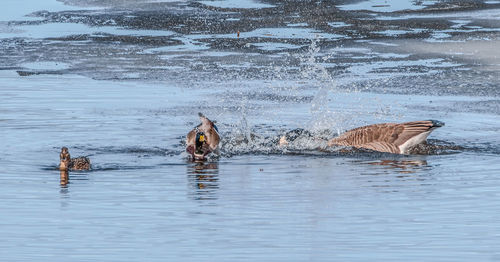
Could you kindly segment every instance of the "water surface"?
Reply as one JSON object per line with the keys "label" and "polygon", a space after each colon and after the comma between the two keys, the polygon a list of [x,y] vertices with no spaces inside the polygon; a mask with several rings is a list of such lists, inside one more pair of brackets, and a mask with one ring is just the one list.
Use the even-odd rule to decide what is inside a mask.
{"label": "water surface", "polygon": [[[460,1],[390,1],[380,7],[370,1],[311,2],[251,1],[202,1],[198,2],[65,0],[23,5],[8,3],[15,12],[0,12],[0,112],[0,209],[2,213],[0,245],[0,256],[7,261],[251,261],[337,261],[402,260],[425,261],[500,261],[499,233],[500,169],[500,121],[498,35],[497,1],[464,2]],[[277,137],[289,130],[300,127],[330,137],[362,124],[437,119],[447,124],[430,135],[431,152],[404,156],[341,148],[318,151],[316,142],[302,141],[284,148],[275,144]],[[183,143],[186,133],[198,123],[198,111],[216,121],[223,137],[220,158],[203,163],[189,162]],[[57,169],[60,147],[67,146],[72,156],[89,156],[93,170],[61,174]]]}

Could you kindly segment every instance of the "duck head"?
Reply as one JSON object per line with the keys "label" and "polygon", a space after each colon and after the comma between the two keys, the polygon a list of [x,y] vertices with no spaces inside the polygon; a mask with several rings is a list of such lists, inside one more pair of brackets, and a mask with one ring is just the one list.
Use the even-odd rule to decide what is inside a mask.
{"label": "duck head", "polygon": [[67,147],[63,147],[61,148],[60,157],[60,162],[59,169],[63,171],[65,171],[69,169],[70,161],[71,163],[71,158]]}

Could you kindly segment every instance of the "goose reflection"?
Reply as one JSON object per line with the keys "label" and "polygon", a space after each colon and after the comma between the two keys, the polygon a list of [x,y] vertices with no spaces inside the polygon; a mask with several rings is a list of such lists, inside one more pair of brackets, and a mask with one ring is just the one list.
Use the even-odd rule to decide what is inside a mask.
{"label": "goose reflection", "polygon": [[192,194],[195,200],[214,200],[218,198],[216,194],[219,187],[219,179],[218,175],[219,171],[217,162],[206,162],[201,161],[190,163],[187,167],[187,174],[189,185],[193,190]]}
{"label": "goose reflection", "polygon": [[400,173],[408,174],[415,173],[418,171],[423,169],[429,166],[426,160],[381,160],[379,161],[369,162],[365,163],[367,164],[386,167],[395,170]]}

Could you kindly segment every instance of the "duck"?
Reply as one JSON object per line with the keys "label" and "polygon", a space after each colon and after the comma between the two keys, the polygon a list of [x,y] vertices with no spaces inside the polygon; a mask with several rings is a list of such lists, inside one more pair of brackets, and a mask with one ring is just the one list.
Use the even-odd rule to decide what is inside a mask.
{"label": "duck", "polygon": [[90,170],[91,166],[91,163],[89,158],[84,156],[83,157],[71,158],[69,151],[67,147],[63,147],[61,148],[60,157],[60,162],[59,169],[60,171],[75,170]]}
{"label": "duck", "polygon": [[443,122],[435,120],[424,120],[422,121],[418,121],[399,123],[382,123],[359,127],[345,132],[339,136],[331,139],[327,141],[328,146],[350,146],[356,148],[370,149],[376,151],[397,154],[409,154],[411,148],[417,145],[424,143],[431,132],[445,125]]}
{"label": "duck", "polygon": [[200,112],[198,115],[201,123],[194,128],[187,134],[186,139],[186,151],[191,155],[193,160],[206,160],[206,156],[210,153],[214,152],[217,156],[219,153],[219,149],[220,137],[217,126],[210,120]]}

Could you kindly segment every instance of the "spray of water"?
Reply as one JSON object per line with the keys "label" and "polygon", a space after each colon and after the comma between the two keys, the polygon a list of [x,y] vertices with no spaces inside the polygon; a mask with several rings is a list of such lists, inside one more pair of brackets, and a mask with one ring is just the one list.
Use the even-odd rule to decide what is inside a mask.
{"label": "spray of water", "polygon": [[321,39],[318,37],[312,39],[307,53],[306,53],[299,58],[302,62],[303,65],[301,75],[317,87],[317,92],[312,101],[310,109],[311,119],[309,126],[311,130],[319,130],[327,128],[334,122],[333,114],[329,109],[328,102],[329,104],[329,96],[332,91],[336,89],[336,83],[326,68],[319,62],[317,57],[320,55],[320,48],[318,44]]}
{"label": "spray of water", "polygon": [[[226,156],[246,154],[316,154],[320,152],[338,152],[346,149],[340,148],[326,148],[326,141],[345,130],[346,124],[356,118],[350,113],[331,111],[330,104],[352,96],[345,96],[346,91],[340,91],[335,80],[324,61],[334,60],[335,53],[327,54],[320,49],[322,39],[317,36],[311,40],[310,44],[305,52],[295,55],[290,60],[295,65],[274,65],[270,67],[274,71],[275,81],[271,81],[267,86],[250,86],[245,89],[240,86],[240,91],[236,98],[240,99],[237,109],[238,119],[235,125],[228,126],[231,130],[224,134],[221,146],[221,153]],[[287,118],[283,126],[279,125],[281,115],[288,113],[289,105],[282,105],[289,102],[300,104],[309,103],[309,121],[303,121],[296,127]],[[297,127],[305,129],[310,133],[298,137],[286,144],[279,144],[280,139],[292,129]],[[256,116],[260,112],[254,109],[256,103],[264,101],[270,100],[276,110],[265,109],[271,114]],[[298,79],[294,84],[285,78],[289,73],[286,68],[297,68],[300,73]],[[311,99],[307,101],[302,100],[307,93],[311,93]],[[264,121],[270,121],[270,125],[263,125]],[[255,119],[260,124],[251,124]],[[247,84],[249,80],[240,82]]]}
{"label": "spray of water", "polygon": [[[290,60],[298,61],[298,66],[293,66],[300,70],[299,80],[295,82],[284,80],[287,73],[285,69],[292,67],[288,65],[273,65],[276,81],[270,81],[269,85],[265,87],[253,86],[247,91],[240,92],[239,97],[241,101],[237,111],[239,116],[239,124],[231,127],[232,131],[224,135],[224,139],[221,145],[221,152],[227,156],[238,154],[290,154],[318,152],[325,149],[326,141],[334,135],[330,131],[332,126],[336,126],[336,122],[339,118],[328,109],[329,97],[336,88],[335,80],[331,76],[327,69],[320,62],[322,54],[319,45],[321,39],[315,36],[311,42],[306,52],[297,55]],[[298,127],[308,130],[309,134],[296,138],[285,145],[279,145],[280,138],[290,130],[290,123],[284,123],[285,128],[279,127],[280,114],[286,113],[283,108],[283,103],[305,103],[310,103],[309,110],[310,116],[308,121],[300,123]],[[265,119],[273,124],[269,125],[254,125],[250,124],[256,112],[250,111],[249,92],[254,92],[263,97],[272,101],[276,110],[271,110],[271,115],[263,116],[258,120]],[[303,95],[312,92],[311,99],[307,100]],[[332,58],[329,56],[323,59]]]}

